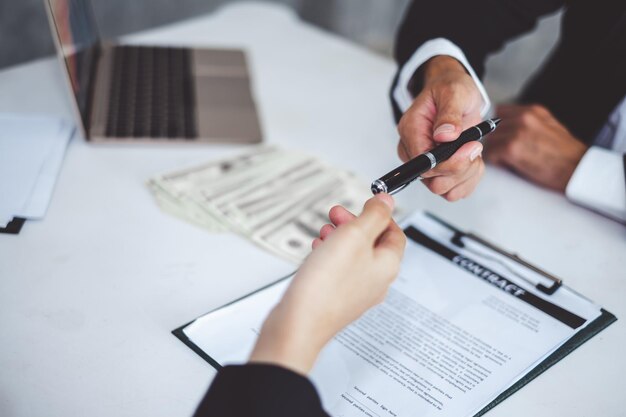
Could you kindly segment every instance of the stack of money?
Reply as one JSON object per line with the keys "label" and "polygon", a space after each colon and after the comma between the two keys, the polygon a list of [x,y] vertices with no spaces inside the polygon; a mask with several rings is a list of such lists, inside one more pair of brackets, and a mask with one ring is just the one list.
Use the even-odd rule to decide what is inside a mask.
{"label": "stack of money", "polygon": [[328,211],[333,206],[339,204],[354,212],[360,211],[364,202],[371,196],[368,185],[357,180],[352,174],[329,166],[314,157],[271,147],[263,147],[239,156],[180,171],[157,176],[149,180],[148,184],[160,207],[166,212],[200,226],[212,232],[235,232],[274,253],[289,260],[300,262],[310,253],[312,240],[317,236],[322,225],[328,222]]}

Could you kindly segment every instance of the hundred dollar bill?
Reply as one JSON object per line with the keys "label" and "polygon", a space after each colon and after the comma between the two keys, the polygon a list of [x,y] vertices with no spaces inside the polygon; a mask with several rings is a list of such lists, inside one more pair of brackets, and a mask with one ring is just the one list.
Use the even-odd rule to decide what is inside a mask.
{"label": "hundred dollar bill", "polygon": [[207,209],[219,211],[221,207],[241,201],[246,201],[254,195],[262,195],[266,197],[265,206],[270,206],[273,200],[286,198],[279,193],[281,183],[290,182],[299,175],[305,175],[311,171],[315,171],[317,162],[311,158],[294,155],[261,167],[257,167],[253,172],[240,175],[231,175],[223,177],[219,183],[212,186],[207,184],[197,188],[194,198]]}
{"label": "hundred dollar bill", "polygon": [[[159,194],[161,203],[166,197],[169,202],[168,207],[172,213],[178,215],[190,211],[194,217],[203,216],[202,224],[206,227],[210,225],[209,229],[218,231],[229,229],[220,218],[196,203],[197,195],[207,188],[222,183],[224,178],[239,175],[253,175],[254,169],[266,162],[278,157],[283,152],[273,148],[260,147],[254,151],[230,158],[155,177],[147,183],[155,195]],[[176,207],[174,211],[173,202]]]}
{"label": "hundred dollar bill", "polygon": [[238,226],[243,234],[250,235],[265,224],[270,223],[285,213],[294,209],[300,201],[304,199],[335,175],[318,164],[313,164],[300,169],[296,169],[285,175],[280,175],[276,180],[260,185],[245,196],[215,205],[215,210],[220,212],[225,217]]}
{"label": "hundred dollar bill", "polygon": [[[288,192],[280,193],[280,184],[298,175],[307,175],[300,172],[307,169],[321,173],[320,162],[309,156],[265,147],[256,153],[251,153],[155,177],[148,184],[161,206],[169,213],[200,224],[207,229],[215,231],[228,230],[240,226],[239,222],[232,223],[223,208],[225,204],[244,198],[248,198],[251,194],[264,195],[263,208],[269,210],[291,198]],[[305,184],[301,184],[300,191],[306,192]],[[258,212],[259,206],[255,206]]]}
{"label": "hundred dollar bill", "polygon": [[369,187],[349,173],[327,165],[314,157],[296,152],[269,147],[259,147],[250,152],[229,158],[155,177],[148,181],[148,185],[160,207],[168,213],[213,232],[228,231],[235,232],[279,256],[300,263],[310,252],[311,241],[317,236],[322,225],[329,222],[328,211],[334,205],[340,204],[355,213],[359,212],[363,204],[370,196]]}
{"label": "hundred dollar bill", "polygon": [[227,230],[224,225],[216,221],[197,205],[193,204],[185,204],[179,199],[175,199],[169,194],[150,183],[148,183],[154,198],[160,208],[165,212],[188,222],[204,228],[211,232],[223,232]]}
{"label": "hundred dollar bill", "polygon": [[257,231],[252,237],[254,242],[270,250],[284,258],[297,262],[303,261],[310,252],[312,240],[318,236],[320,228],[329,221],[327,212],[335,205],[341,205],[352,212],[358,213],[367,199],[371,197],[369,189],[365,184],[358,181],[348,174],[340,173],[295,207],[288,213]]}

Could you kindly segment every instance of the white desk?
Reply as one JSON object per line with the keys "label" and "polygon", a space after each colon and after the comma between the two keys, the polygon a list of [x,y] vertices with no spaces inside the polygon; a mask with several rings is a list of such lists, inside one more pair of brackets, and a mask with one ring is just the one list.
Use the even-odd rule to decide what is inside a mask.
{"label": "white desk", "polygon": [[[27,222],[19,236],[0,235],[0,416],[190,416],[215,372],[211,367],[170,334],[171,330],[205,312],[290,272],[292,267],[234,235],[208,233],[160,212],[143,183],[151,175],[243,150],[232,146],[130,147],[92,146],[79,139],[71,143],[47,217],[41,222]],[[329,162],[355,170],[368,181],[396,164],[396,136],[386,93],[394,68],[392,62],[303,23],[284,8],[265,5],[241,5],[204,17],[141,34],[130,39],[137,42],[244,47],[248,51],[267,142],[319,154]],[[566,283],[606,307],[622,319],[626,318],[626,228],[567,202],[562,196],[537,188],[501,170],[489,168],[478,191],[468,200],[451,205],[416,185],[399,196],[404,208],[427,208],[461,227],[470,228],[562,276]],[[626,326],[620,320],[491,412],[489,416],[616,416],[624,414],[623,377],[626,373],[623,347],[626,343]],[[58,64],[51,58],[0,72],[0,111],[44,112],[70,117],[69,105]]]}

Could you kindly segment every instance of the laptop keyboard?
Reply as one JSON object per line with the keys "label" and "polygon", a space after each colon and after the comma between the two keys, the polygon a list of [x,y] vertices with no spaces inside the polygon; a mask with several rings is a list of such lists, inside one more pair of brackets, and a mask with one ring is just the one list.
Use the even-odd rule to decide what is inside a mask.
{"label": "laptop keyboard", "polygon": [[119,46],[114,49],[113,66],[106,133],[107,137],[179,138],[196,138],[194,83],[191,68],[191,50],[176,48]]}

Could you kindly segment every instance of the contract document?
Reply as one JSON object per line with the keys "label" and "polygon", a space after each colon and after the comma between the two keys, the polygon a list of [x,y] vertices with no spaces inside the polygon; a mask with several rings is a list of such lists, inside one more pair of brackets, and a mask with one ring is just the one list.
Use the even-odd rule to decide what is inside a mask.
{"label": "contract document", "polygon": [[[564,286],[549,296],[534,286],[546,279],[532,269],[469,242],[462,247],[452,243],[453,232],[422,213],[416,213],[403,223],[408,240],[402,267],[384,302],[370,310],[336,336],[323,350],[310,375],[321,397],[325,409],[335,417],[389,416],[402,417],[450,416],[474,416],[575,335],[583,331],[603,314],[601,307]],[[251,351],[264,319],[288,286],[290,279],[284,279],[202,317],[176,331],[181,338],[215,366],[244,363]]]}

